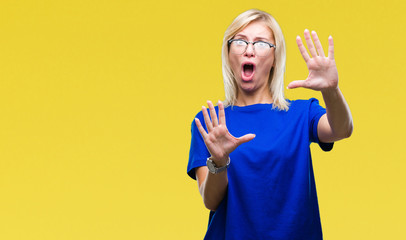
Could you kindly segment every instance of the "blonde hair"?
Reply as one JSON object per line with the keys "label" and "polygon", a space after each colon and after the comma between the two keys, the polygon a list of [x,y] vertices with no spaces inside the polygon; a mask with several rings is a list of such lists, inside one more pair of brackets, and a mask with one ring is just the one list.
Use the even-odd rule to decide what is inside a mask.
{"label": "blonde hair", "polygon": [[234,19],[234,20],[225,32],[222,47],[222,65],[225,94],[225,100],[224,102],[225,106],[232,105],[236,102],[238,89],[237,88],[236,80],[229,63],[229,53],[228,40],[232,39],[235,35],[243,29],[249,24],[254,21],[260,21],[270,28],[274,35],[276,47],[275,52],[275,62],[274,67],[272,67],[268,82],[269,90],[273,99],[273,108],[277,108],[279,110],[283,110],[287,111],[289,108],[289,104],[284,97],[284,78],[286,58],[286,53],[285,42],[281,28],[275,19],[269,14],[263,11],[255,9],[251,9],[242,13]]}

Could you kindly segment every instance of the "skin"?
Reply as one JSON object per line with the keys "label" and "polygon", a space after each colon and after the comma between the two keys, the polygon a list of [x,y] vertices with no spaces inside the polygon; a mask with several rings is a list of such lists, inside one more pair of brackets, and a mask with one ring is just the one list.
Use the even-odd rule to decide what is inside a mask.
{"label": "skin", "polygon": [[[238,87],[237,96],[237,101],[234,105],[241,106],[251,105],[257,103],[273,103],[272,97],[268,89],[268,81],[271,69],[274,65],[274,54],[275,48],[271,48],[269,55],[262,57],[256,55],[252,44],[249,44],[244,54],[238,55],[230,53],[230,66],[234,73]],[[243,39],[252,42],[260,40],[274,44],[275,44],[273,33],[266,25],[259,21],[254,21],[241,31],[235,35],[234,39]],[[247,61],[252,62],[256,65],[255,72],[253,79],[249,81],[244,81],[241,76],[242,72],[242,64]]]}
{"label": "skin", "polygon": [[[309,55],[300,37],[296,39],[299,50],[309,70],[309,76],[304,80],[293,81],[288,85],[288,89],[303,87],[321,92],[325,101],[327,113],[320,118],[318,125],[318,136],[321,142],[333,142],[350,136],[353,129],[352,117],[348,106],[338,86],[338,74],[334,58],[334,46],[332,36],[329,37],[328,57],[326,57],[316,32],[311,33],[306,29],[303,34],[310,53]],[[273,103],[272,98],[267,87],[270,70],[274,63],[274,48],[267,57],[258,57],[250,44],[244,54],[240,55],[230,54],[229,58],[231,67],[235,74],[238,87],[238,92],[236,105],[243,106],[259,103]],[[202,107],[205,123],[208,130],[207,133],[197,118],[195,122],[201,134],[215,164],[220,167],[226,165],[230,153],[235,150],[238,146],[255,138],[255,134],[248,134],[238,138],[231,135],[227,129],[223,103],[218,102],[219,114],[217,118],[213,104],[208,100],[209,111],[212,118],[210,119],[206,107]],[[227,170],[218,174],[211,174],[206,165],[195,170],[200,193],[207,208],[215,211],[225,195],[228,183]],[[275,43],[272,32],[264,23],[256,21],[251,23],[235,36],[242,36],[248,41],[255,41],[260,38],[271,43]],[[246,60],[252,61],[257,65],[254,77],[251,81],[243,81],[241,77],[241,63]]]}

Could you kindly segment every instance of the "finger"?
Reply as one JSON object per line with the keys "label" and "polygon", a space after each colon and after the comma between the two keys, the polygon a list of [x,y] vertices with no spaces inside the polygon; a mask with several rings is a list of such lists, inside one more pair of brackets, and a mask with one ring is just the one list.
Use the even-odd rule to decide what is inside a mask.
{"label": "finger", "polygon": [[211,101],[209,101],[207,102],[209,107],[210,113],[211,118],[213,126],[214,127],[218,126],[218,121],[216,112],[214,107]]}
{"label": "finger", "polygon": [[199,119],[197,118],[195,118],[195,122],[198,129],[203,139],[206,139],[207,135],[207,134],[202,125]]}
{"label": "finger", "polygon": [[317,53],[311,38],[309,30],[305,29],[304,34],[305,39],[307,44],[307,46],[312,57],[316,57],[317,55]]}
{"label": "finger", "polygon": [[329,44],[328,53],[328,58],[333,59],[334,59],[334,44],[332,36],[329,36],[328,40]]}
{"label": "finger", "polygon": [[290,89],[292,89],[300,87],[307,87],[307,83],[306,80],[295,80],[297,81],[292,81],[292,82],[288,84],[287,88]]}
{"label": "finger", "polygon": [[206,125],[206,129],[207,127],[208,132],[211,132],[213,128],[212,122],[211,121],[207,110],[206,107],[202,106],[202,110],[204,118],[205,123]]}
{"label": "finger", "polygon": [[324,51],[322,47],[321,43],[316,32],[314,31],[312,31],[312,35],[315,46],[319,55],[319,56],[324,57],[325,57]]}
{"label": "finger", "polygon": [[297,35],[296,41],[300,52],[302,56],[306,63],[310,58],[310,57],[300,37],[298,36]]}
{"label": "finger", "polygon": [[237,138],[238,140],[237,144],[239,145],[247,142],[252,140],[257,136],[254,134],[247,134],[239,138]]}
{"label": "finger", "polygon": [[219,112],[219,124],[222,125],[226,125],[226,120],[225,116],[224,107],[223,103],[220,101],[218,102]]}

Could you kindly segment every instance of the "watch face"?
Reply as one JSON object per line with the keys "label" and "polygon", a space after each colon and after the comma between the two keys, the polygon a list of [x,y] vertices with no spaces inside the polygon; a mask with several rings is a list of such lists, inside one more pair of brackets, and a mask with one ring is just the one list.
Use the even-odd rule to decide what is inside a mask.
{"label": "watch face", "polygon": [[211,173],[215,173],[216,171],[214,164],[211,160],[207,160],[207,164],[206,162],[208,168]]}

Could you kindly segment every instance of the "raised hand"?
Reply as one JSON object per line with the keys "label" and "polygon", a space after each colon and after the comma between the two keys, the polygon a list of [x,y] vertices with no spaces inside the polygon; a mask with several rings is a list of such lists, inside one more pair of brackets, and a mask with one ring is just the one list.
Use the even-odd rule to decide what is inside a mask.
{"label": "raised hand", "polygon": [[320,91],[324,91],[330,89],[334,89],[338,87],[338,74],[334,57],[334,49],[333,38],[330,36],[328,39],[329,45],[327,58],[324,54],[324,51],[317,35],[313,30],[311,34],[314,41],[314,45],[310,35],[310,33],[307,29],[304,31],[304,35],[311,57],[309,55],[300,37],[298,35],[296,39],[300,51],[307,65],[309,72],[309,74],[306,80],[302,80],[292,81],[288,86],[289,89],[293,88],[302,87]]}
{"label": "raised hand", "polygon": [[207,130],[207,133],[198,118],[195,119],[195,122],[209,152],[213,160],[218,166],[222,166],[226,165],[230,153],[236,149],[240,145],[253,139],[256,136],[253,134],[248,134],[238,138],[235,137],[230,134],[226,126],[226,121],[223,103],[219,101],[218,105],[219,111],[219,118],[218,118],[213,105],[209,100],[208,102],[210,117],[205,106],[202,107],[202,111]]}

